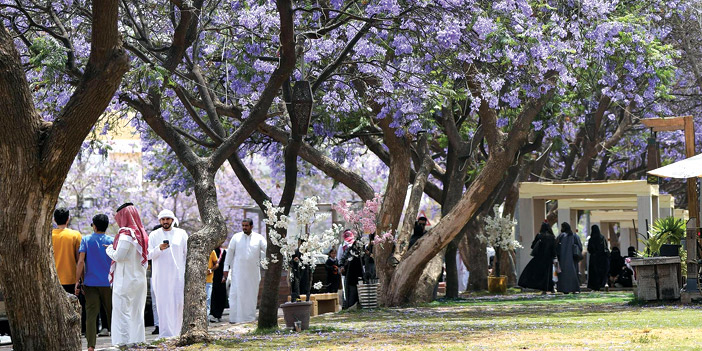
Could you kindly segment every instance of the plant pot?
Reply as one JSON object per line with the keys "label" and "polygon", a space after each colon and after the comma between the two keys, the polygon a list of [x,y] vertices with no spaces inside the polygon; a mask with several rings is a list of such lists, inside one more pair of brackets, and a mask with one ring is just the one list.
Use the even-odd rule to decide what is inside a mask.
{"label": "plant pot", "polygon": [[300,321],[300,330],[305,330],[309,328],[309,324],[310,316],[311,312],[312,302],[303,301],[305,302],[288,302],[280,305],[283,312],[284,319],[286,324],[286,327],[295,329],[295,322]]}
{"label": "plant pot", "polygon": [[492,293],[506,293],[507,286],[506,285],[507,281],[507,277],[503,275],[499,276],[488,276],[488,291]]}
{"label": "plant pot", "polygon": [[679,249],[682,245],[668,244],[662,244],[660,250],[660,256],[666,256],[668,257],[679,256]]}

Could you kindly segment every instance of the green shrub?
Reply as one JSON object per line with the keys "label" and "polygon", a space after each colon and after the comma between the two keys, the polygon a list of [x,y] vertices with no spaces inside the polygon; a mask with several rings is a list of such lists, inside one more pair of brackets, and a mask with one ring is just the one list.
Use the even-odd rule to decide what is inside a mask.
{"label": "green shrub", "polygon": [[686,231],[684,218],[667,217],[665,218],[661,218],[655,221],[649,233],[649,239],[638,239],[643,243],[645,247],[643,255],[645,257],[655,256],[659,254],[661,246],[664,244],[671,244],[680,245],[681,241],[685,238]]}

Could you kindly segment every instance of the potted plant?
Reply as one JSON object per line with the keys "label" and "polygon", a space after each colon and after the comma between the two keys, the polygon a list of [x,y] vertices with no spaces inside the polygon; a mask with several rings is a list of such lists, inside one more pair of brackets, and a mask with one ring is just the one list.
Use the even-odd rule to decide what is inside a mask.
{"label": "potted plant", "polygon": [[686,236],[685,221],[681,218],[667,217],[658,219],[654,223],[647,239],[639,239],[644,245],[643,257],[661,256],[678,256],[681,242]]}
{"label": "potted plant", "polygon": [[[317,205],[318,197],[311,197],[304,200],[295,210],[294,215],[298,230],[290,232],[284,237],[276,230],[271,230],[269,234],[272,245],[280,247],[280,257],[273,255],[262,260],[261,265],[265,268],[269,262],[277,262],[282,259],[284,269],[292,275],[290,262],[294,256],[298,257],[301,267],[315,267],[315,256],[322,254],[335,243],[342,227],[335,224],[331,228],[321,232],[310,232],[309,229],[312,224],[325,217],[320,214]],[[298,330],[306,330],[309,326],[310,309],[313,303],[309,301],[312,282],[312,275],[310,271],[309,288],[307,294],[307,301],[292,301],[281,305],[286,323],[286,327]],[[274,229],[288,228],[290,220],[288,216],[283,215],[283,208],[274,206],[267,200],[264,204],[266,211],[265,223]],[[316,286],[322,285],[319,281]]]}
{"label": "potted plant", "polygon": [[[478,235],[478,239],[482,242],[495,249],[495,256],[492,274],[488,278],[488,291],[493,292],[506,293],[506,276],[501,274],[500,259],[502,252],[506,252],[523,247],[514,238],[513,229],[517,222],[508,215],[503,217],[499,205],[493,206],[494,216],[487,216],[484,221],[485,225],[483,232]],[[511,254],[509,259],[512,260]]]}
{"label": "potted plant", "polygon": [[680,244],[686,233],[684,220],[680,218],[669,217],[656,220],[649,232],[649,238],[639,240],[644,244],[644,250],[640,253],[641,257],[630,261],[630,265],[635,269],[637,279],[636,297],[643,300],[676,300],[680,298],[680,278],[686,274],[681,262],[685,262],[685,255],[678,257],[680,251]]}

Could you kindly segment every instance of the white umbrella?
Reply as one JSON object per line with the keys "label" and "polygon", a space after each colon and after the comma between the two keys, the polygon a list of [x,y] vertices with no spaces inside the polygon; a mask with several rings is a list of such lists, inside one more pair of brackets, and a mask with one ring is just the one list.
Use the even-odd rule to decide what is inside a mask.
{"label": "white umbrella", "polygon": [[689,178],[702,177],[702,153],[697,155],[653,170],[646,172],[649,174],[666,178]]}

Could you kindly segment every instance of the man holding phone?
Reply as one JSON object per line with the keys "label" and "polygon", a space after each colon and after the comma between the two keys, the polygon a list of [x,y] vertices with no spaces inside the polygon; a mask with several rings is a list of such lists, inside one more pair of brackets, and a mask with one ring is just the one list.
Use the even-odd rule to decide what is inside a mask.
{"label": "man holding phone", "polygon": [[159,222],[162,227],[150,233],[148,256],[152,261],[152,286],[157,302],[157,311],[159,318],[159,337],[165,337],[179,336],[181,330],[184,301],[184,281],[188,235],[184,230],[173,227],[179,223],[173,212],[169,210],[164,210],[159,213]]}

